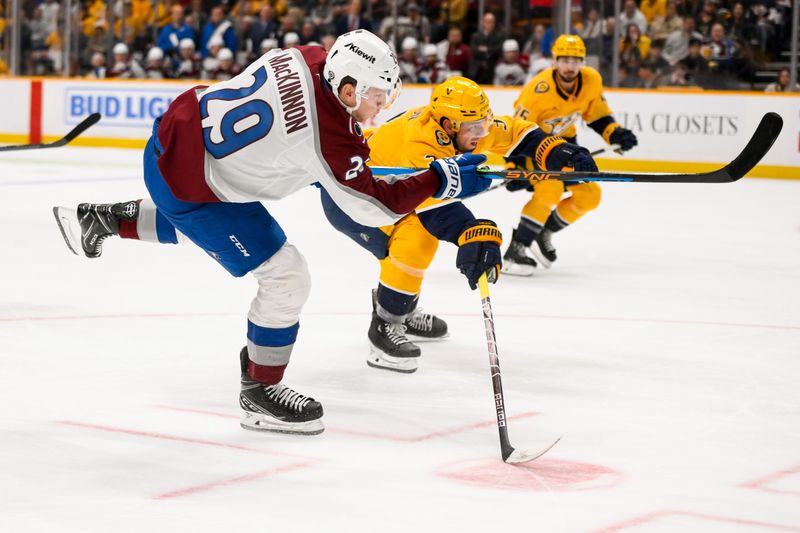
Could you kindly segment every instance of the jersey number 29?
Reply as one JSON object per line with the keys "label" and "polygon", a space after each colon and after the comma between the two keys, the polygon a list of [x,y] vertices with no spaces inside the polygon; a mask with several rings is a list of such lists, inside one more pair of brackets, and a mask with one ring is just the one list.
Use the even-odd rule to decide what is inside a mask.
{"label": "jersey number 29", "polygon": [[[259,140],[267,135],[272,127],[274,120],[274,114],[271,107],[266,101],[257,98],[252,99],[228,109],[215,125],[203,128],[204,142],[206,150],[216,159],[221,159]],[[212,89],[203,95],[199,102],[202,121],[209,117],[208,104],[214,100],[219,100],[231,102],[248,98],[265,84],[267,80],[267,72],[265,68],[261,67],[253,73],[254,81],[249,87],[243,87],[238,89],[224,88],[217,90]],[[211,137],[211,132],[217,126],[222,142],[214,142]],[[251,125],[237,131],[234,127],[246,118]]]}

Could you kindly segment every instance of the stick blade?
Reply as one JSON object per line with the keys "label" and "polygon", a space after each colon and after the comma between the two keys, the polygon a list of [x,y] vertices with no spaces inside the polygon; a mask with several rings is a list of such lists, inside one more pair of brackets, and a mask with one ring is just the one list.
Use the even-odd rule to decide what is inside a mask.
{"label": "stick blade", "polygon": [[523,450],[514,449],[508,457],[504,458],[504,462],[511,464],[518,464],[530,462],[542,456],[555,446],[561,439],[559,436],[555,441],[543,448],[534,448]]}
{"label": "stick blade", "polygon": [[728,175],[728,181],[733,182],[745,176],[765,156],[779,136],[783,126],[783,120],[780,115],[774,112],[768,112],[762,118],[753,135],[748,143],[739,155],[723,169]]}

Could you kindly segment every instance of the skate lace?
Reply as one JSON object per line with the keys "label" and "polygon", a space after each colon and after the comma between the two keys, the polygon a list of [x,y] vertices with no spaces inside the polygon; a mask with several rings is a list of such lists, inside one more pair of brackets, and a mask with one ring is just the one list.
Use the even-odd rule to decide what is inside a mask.
{"label": "skate lace", "polygon": [[418,306],[407,319],[407,323],[412,327],[418,330],[431,331],[433,327],[433,323],[434,315],[424,312],[422,308]]}
{"label": "skate lace", "polygon": [[386,331],[388,339],[396,346],[398,346],[409,342],[405,334],[407,327],[403,324],[396,324],[388,323],[386,326]]}
{"label": "skate lace", "polygon": [[265,386],[265,391],[269,399],[277,403],[281,404],[294,411],[301,412],[303,409],[312,399],[301,394],[282,384]]}

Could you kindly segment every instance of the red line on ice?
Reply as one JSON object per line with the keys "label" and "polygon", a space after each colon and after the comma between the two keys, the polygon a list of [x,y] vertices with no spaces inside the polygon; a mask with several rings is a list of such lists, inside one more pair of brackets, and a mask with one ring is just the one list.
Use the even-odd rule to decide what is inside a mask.
{"label": "red line on ice", "polygon": [[192,444],[196,444],[237,450],[269,455],[298,458],[309,460],[317,460],[317,459],[301,455],[259,448],[255,448],[241,445],[207,440],[190,437],[185,437],[160,433],[138,430],[75,421],[63,420],[58,422],[59,424],[86,429],[92,429],[101,431],[131,435]]}
{"label": "red line on ice", "polygon": [[305,468],[319,464],[313,460],[308,462],[296,463],[277,467],[262,471],[235,477],[187,487],[159,494],[153,497],[153,499],[162,500],[185,496],[207,491],[217,488],[255,480]]}
{"label": "red line on ice", "polygon": [[767,492],[783,494],[800,495],[800,491],[787,490],[774,488],[766,486],[768,484],[790,475],[800,474],[800,464],[792,467],[769,474],[761,478],[751,481],[743,483],[738,486],[745,488],[760,490]]}

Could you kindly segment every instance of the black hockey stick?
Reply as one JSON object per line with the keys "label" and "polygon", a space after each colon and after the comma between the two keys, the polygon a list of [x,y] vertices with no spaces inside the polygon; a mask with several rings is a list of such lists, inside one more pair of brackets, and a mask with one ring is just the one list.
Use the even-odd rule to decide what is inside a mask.
{"label": "black hockey stick", "polygon": [[[607,151],[617,151],[621,148],[618,144],[614,144],[606,147],[595,150],[589,153],[592,157],[603,153]],[[506,183],[500,182],[492,185],[487,189],[476,194],[472,197],[476,196],[481,195],[500,188],[505,187]]]}
{"label": "black hockey stick", "polygon": [[484,272],[479,279],[479,285],[487,342],[495,405],[501,450],[501,455],[504,462],[514,464],[529,462],[541,456],[549,450],[559,441],[560,437],[550,444],[543,448],[520,450],[514,448],[509,441],[507,426],[507,418],[505,412],[505,404],[498,357],[492,311],[486,274]]}
{"label": "black hockey stick", "polygon": [[86,118],[59,140],[49,143],[30,144],[18,145],[0,146],[0,152],[5,151],[14,151],[47,148],[54,148],[63,146],[71,142],[89,128],[100,120],[101,116],[99,113],[93,113]]}
{"label": "black hockey stick", "polygon": [[[767,153],[779,135],[784,121],[777,113],[769,112],[764,115],[750,140],[738,156],[731,162],[718,170],[700,173],[663,174],[597,172],[530,171],[519,169],[506,169],[496,170],[479,168],[478,172],[500,179],[510,179],[531,181],[557,180],[572,182],[631,182],[654,183],[731,183],[744,177]],[[390,168],[376,168],[372,172],[378,175],[387,174],[401,174],[417,172],[422,169]]]}

